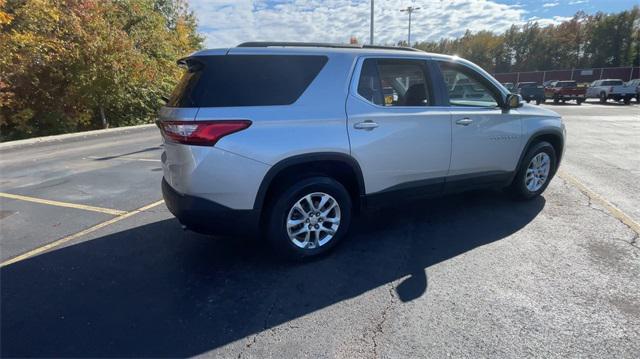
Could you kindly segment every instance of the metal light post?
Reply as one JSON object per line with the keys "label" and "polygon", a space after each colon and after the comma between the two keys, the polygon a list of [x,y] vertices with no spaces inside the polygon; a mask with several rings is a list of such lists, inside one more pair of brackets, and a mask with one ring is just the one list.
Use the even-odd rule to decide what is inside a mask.
{"label": "metal light post", "polygon": [[409,14],[408,33],[408,38],[407,43],[410,48],[411,44],[411,20],[412,14],[413,12],[418,10],[422,8],[418,7],[414,7],[410,6],[405,9],[402,9],[399,11],[403,12],[407,12]]}
{"label": "metal light post", "polygon": [[374,41],[374,0],[371,0],[371,4],[370,23],[370,45],[373,45]]}

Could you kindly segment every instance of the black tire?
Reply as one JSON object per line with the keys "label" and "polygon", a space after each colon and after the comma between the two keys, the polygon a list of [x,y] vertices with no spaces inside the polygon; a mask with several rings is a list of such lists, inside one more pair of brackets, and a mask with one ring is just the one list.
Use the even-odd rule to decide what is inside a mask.
{"label": "black tire", "polygon": [[640,103],[640,94],[639,94],[637,95],[636,96],[636,102]]}
{"label": "black tire", "polygon": [[629,105],[631,102],[631,97],[625,97],[624,100],[624,104]]}
{"label": "black tire", "polygon": [[[517,172],[511,184],[507,189],[508,193],[515,199],[520,200],[527,200],[539,196],[547,187],[555,173],[557,162],[556,152],[551,144],[545,141],[541,141],[531,145],[527,151],[520,164]],[[540,188],[535,191],[530,191],[527,187],[525,182],[527,169],[533,158],[541,152],[546,153],[550,159],[550,170],[545,182]]]}
{"label": "black tire", "polygon": [[599,96],[600,103],[606,103],[607,101],[607,96],[605,92],[601,92]]}
{"label": "black tire", "polygon": [[577,99],[577,104],[580,105],[585,102],[585,99]]}
{"label": "black tire", "polygon": [[524,100],[527,102],[525,103],[530,103],[531,100],[529,99]]}
{"label": "black tire", "polygon": [[538,99],[536,101],[536,105],[540,105],[543,101],[544,100]]}
{"label": "black tire", "polygon": [[[270,204],[271,208],[266,218],[266,238],[277,253],[286,258],[296,260],[308,259],[326,253],[345,237],[351,221],[352,203],[349,193],[341,183],[331,178],[318,176],[303,179],[294,183],[290,187],[276,195]],[[321,192],[329,195],[335,199],[338,204],[340,212],[340,222],[334,235],[326,244],[312,248],[303,248],[296,246],[289,236],[287,229],[287,221],[289,212],[296,202],[305,196],[315,192]]]}
{"label": "black tire", "polygon": [[559,99],[558,98],[554,98],[553,101],[553,103],[557,105],[558,103],[559,105]]}

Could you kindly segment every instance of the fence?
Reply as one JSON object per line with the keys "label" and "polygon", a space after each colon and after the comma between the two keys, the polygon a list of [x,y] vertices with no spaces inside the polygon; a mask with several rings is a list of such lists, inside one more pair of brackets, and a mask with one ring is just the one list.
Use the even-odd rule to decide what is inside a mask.
{"label": "fence", "polygon": [[632,79],[640,78],[640,67],[613,67],[609,68],[577,69],[525,72],[499,73],[493,75],[497,80],[504,83],[509,82],[513,83],[522,82],[537,82],[539,85],[546,81],[555,80],[574,80],[578,82],[591,82],[600,79],[621,79],[624,81],[628,81]]}

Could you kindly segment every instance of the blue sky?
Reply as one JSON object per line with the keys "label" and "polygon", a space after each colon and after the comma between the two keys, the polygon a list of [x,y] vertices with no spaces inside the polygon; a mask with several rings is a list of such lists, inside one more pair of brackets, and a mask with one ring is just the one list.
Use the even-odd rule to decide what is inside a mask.
{"label": "blue sky", "polygon": [[[355,36],[360,42],[368,42],[370,0],[187,0],[198,18],[199,30],[206,38],[206,47],[212,48],[234,46],[243,41],[291,41],[348,42],[351,36]],[[615,12],[631,8],[637,1],[631,0],[408,0],[375,0],[375,19],[376,23],[375,38],[377,44],[392,44],[407,38],[407,15],[398,10],[409,5],[421,7],[413,16],[412,31],[412,40],[416,41],[458,37],[468,29],[472,31],[487,30],[502,32],[512,24],[522,24],[528,21],[537,21],[543,24],[557,23],[569,18],[579,10],[592,14],[598,11]]]}

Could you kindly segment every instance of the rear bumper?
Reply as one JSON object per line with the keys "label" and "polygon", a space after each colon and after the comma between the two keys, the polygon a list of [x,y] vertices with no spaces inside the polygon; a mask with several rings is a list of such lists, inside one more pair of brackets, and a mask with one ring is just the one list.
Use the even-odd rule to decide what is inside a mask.
{"label": "rear bumper", "polygon": [[168,184],[163,177],[162,184],[162,191],[166,206],[173,215],[184,225],[189,229],[201,233],[219,235],[253,235],[257,233],[259,214],[258,210],[239,210],[233,209],[212,201],[198,197],[180,194]]}

